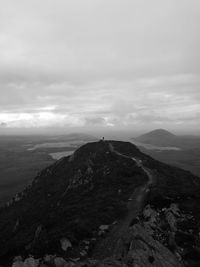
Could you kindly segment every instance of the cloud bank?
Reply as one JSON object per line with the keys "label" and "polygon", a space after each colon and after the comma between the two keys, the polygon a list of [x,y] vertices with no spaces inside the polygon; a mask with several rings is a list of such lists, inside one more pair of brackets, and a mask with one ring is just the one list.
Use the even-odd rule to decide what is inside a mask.
{"label": "cloud bank", "polygon": [[200,130],[200,56],[199,52],[200,42],[199,28],[200,22],[200,2],[196,0],[161,1],[157,0],[148,1],[140,0],[84,0],[59,0],[55,1],[23,0],[0,0],[2,8],[0,12],[0,122],[1,128],[16,128],[69,127],[120,129],[124,127],[130,129],[166,128],[184,130]]}

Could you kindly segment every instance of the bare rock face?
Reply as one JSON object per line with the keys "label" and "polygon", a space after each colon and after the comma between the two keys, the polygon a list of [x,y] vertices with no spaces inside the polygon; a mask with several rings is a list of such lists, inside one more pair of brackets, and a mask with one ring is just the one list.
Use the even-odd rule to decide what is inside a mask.
{"label": "bare rock face", "polygon": [[66,251],[70,248],[72,248],[72,245],[69,239],[65,238],[62,238],[60,241],[61,247],[63,251]]}
{"label": "bare rock face", "polygon": [[12,267],[23,267],[23,260],[21,256],[18,256],[14,258],[13,262]]}
{"label": "bare rock face", "polygon": [[30,257],[26,259],[25,258],[23,265],[23,267],[38,267],[39,265],[39,260],[37,259],[32,258],[34,257]]}
{"label": "bare rock face", "polygon": [[178,207],[175,203],[172,203],[169,208],[165,210],[165,216],[168,223],[170,227],[171,231],[176,232],[177,230],[177,218],[180,217],[180,211]]}
{"label": "bare rock face", "polygon": [[[123,237],[116,242],[113,256],[114,260],[111,257],[109,260],[111,265],[104,265],[107,266],[117,266],[118,262],[120,262],[121,266],[136,267],[171,267],[175,266],[179,267],[183,266],[183,261],[178,247],[175,242],[175,234],[177,230],[177,223],[179,219],[182,215],[177,204],[173,203],[169,207],[162,210],[157,210],[150,205],[148,205],[144,208],[143,212],[140,217],[137,221],[133,226],[128,228]],[[163,222],[167,227],[167,229],[161,229]],[[175,248],[171,250],[170,248]],[[101,266],[101,262],[99,266]]]}
{"label": "bare rock face", "polygon": [[[156,206],[156,203],[146,206],[141,217],[140,218],[140,222],[142,226],[148,233],[151,237],[159,242],[166,248],[172,252],[180,262],[183,262],[184,266],[200,266],[200,239],[199,230],[198,215],[196,211],[191,211],[191,207],[196,202],[191,198],[184,198],[180,200],[178,199],[174,202],[168,204],[163,207]],[[191,203],[191,206],[186,206],[187,203]],[[153,219],[154,225],[151,224]]]}
{"label": "bare rock face", "polygon": [[55,267],[67,267],[67,262],[61,257],[56,257],[54,260]]}
{"label": "bare rock face", "polygon": [[158,215],[156,211],[153,209],[152,209],[150,205],[147,205],[144,210],[143,212],[143,216],[145,220],[148,220],[148,222],[151,228],[155,228],[156,226],[157,219]]}
{"label": "bare rock face", "polygon": [[92,267],[92,266],[103,267],[117,267],[121,266],[126,267],[175,267],[173,266],[179,267],[183,266],[177,257],[166,247],[160,242],[154,239],[148,231],[144,227],[141,223],[137,223],[126,232],[123,238],[116,243],[116,251],[118,252],[111,257],[99,262],[94,265],[88,263],[87,266]]}
{"label": "bare rock face", "polygon": [[141,225],[137,224],[133,226],[133,227],[128,234],[129,236],[127,240],[125,242],[125,247],[128,248],[126,257],[125,262],[128,266],[132,266],[134,267],[138,266],[143,267],[152,267],[150,266],[159,267],[170,267],[175,266],[179,267],[183,266],[179,262],[177,258],[165,247],[159,242],[153,239]]}

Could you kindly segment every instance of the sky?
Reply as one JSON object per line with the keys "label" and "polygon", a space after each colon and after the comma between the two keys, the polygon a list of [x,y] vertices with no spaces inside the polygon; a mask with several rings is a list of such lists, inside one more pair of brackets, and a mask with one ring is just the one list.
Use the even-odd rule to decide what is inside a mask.
{"label": "sky", "polygon": [[35,132],[67,129],[72,130],[101,130],[110,131],[117,130],[144,131],[159,128],[163,128],[177,132],[194,133],[200,133],[200,55],[199,51],[200,43],[200,0],[62,0],[0,0],[1,7],[0,13],[0,132],[27,130]]}

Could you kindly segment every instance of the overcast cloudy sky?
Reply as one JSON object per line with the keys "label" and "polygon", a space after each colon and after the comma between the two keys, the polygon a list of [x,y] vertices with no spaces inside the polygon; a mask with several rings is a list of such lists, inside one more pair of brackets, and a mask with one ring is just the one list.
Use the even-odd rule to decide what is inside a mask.
{"label": "overcast cloudy sky", "polygon": [[67,127],[99,128],[114,129],[142,129],[165,128],[172,130],[200,131],[200,0],[63,0],[0,0],[1,7],[0,13],[0,129],[25,128],[40,129],[50,127],[58,128]]}

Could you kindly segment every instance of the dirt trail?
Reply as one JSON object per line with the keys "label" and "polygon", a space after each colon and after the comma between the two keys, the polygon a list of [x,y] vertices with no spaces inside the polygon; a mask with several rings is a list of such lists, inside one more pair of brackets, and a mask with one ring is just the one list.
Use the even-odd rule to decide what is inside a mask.
{"label": "dirt trail", "polygon": [[110,232],[98,243],[93,252],[93,257],[99,259],[103,259],[111,256],[120,257],[120,255],[122,244],[122,240],[128,229],[131,225],[134,219],[138,216],[142,209],[146,198],[150,190],[150,188],[153,183],[153,176],[148,168],[144,167],[142,162],[140,159],[127,156],[122,154],[114,149],[113,145],[109,143],[109,148],[111,152],[116,154],[119,156],[133,160],[135,164],[143,170],[147,176],[148,180],[146,184],[135,189],[132,195],[129,199],[128,208],[128,212],[126,218],[116,224],[112,226]]}

